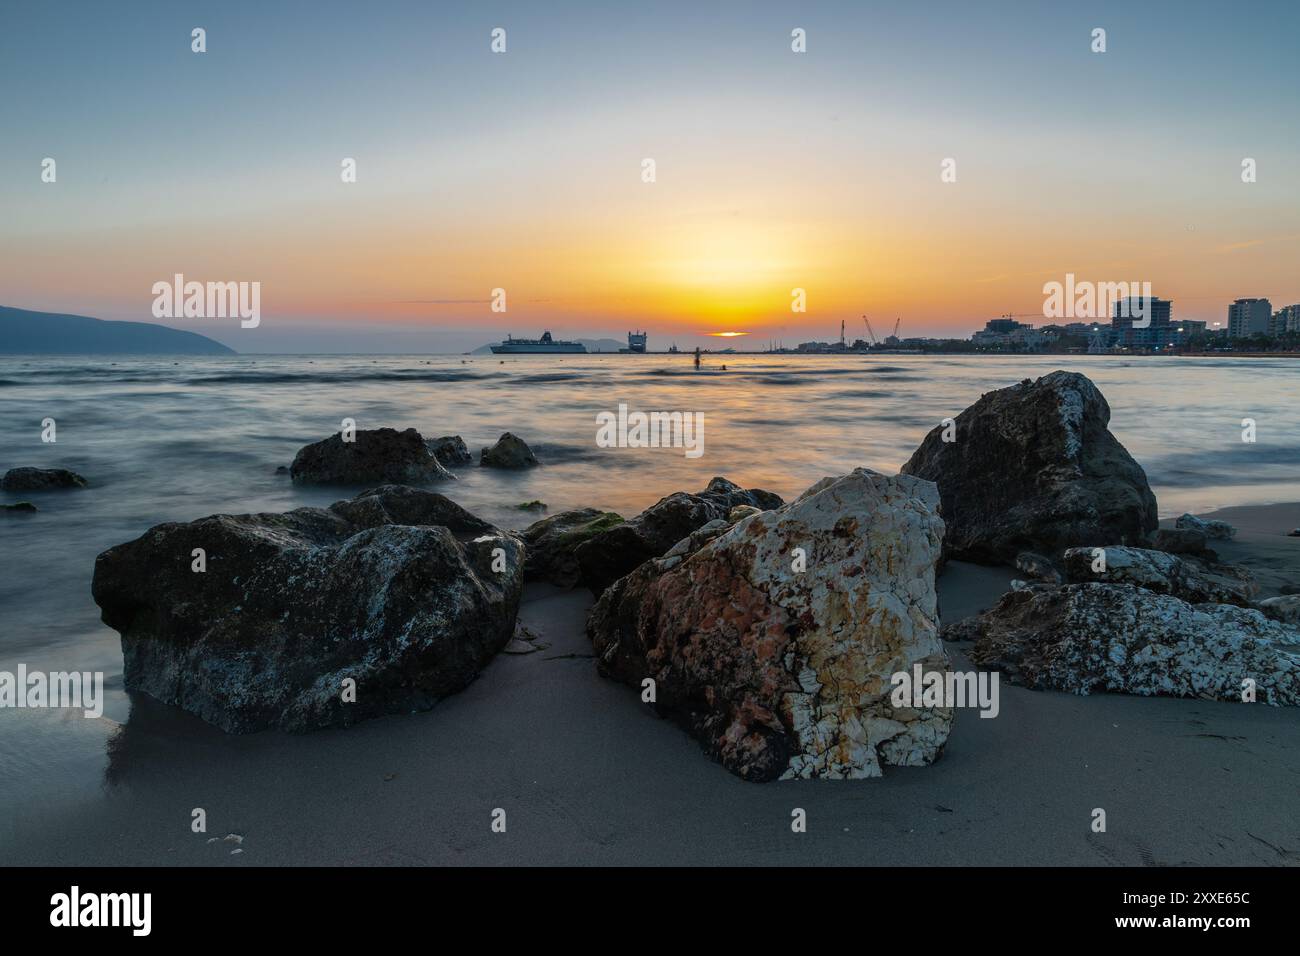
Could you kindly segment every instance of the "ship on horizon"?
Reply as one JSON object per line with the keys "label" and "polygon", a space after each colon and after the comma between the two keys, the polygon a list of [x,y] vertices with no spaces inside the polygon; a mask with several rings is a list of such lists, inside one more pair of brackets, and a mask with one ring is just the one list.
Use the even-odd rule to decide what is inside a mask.
{"label": "ship on horizon", "polygon": [[628,344],[627,348],[620,348],[618,352],[626,354],[644,354],[647,350],[647,334],[645,331],[639,332],[632,332],[627,332]]}
{"label": "ship on horizon", "polygon": [[587,347],[580,342],[553,339],[549,331],[544,331],[540,339],[516,339],[510,336],[503,342],[488,346],[493,354],[576,353],[587,353]]}

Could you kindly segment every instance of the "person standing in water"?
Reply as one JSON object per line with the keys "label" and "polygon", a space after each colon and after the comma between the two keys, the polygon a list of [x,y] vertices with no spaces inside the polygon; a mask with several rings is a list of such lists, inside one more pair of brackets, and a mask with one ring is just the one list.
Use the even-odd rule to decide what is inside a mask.
{"label": "person standing in water", "polygon": [[701,351],[699,346],[696,346],[694,354],[694,365],[697,370],[701,368]]}

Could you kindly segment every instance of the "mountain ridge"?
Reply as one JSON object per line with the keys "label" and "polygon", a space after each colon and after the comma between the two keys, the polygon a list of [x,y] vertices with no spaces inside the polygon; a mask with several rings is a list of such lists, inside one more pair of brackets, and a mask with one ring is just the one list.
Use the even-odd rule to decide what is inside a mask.
{"label": "mountain ridge", "polygon": [[0,354],[77,354],[236,355],[236,351],[204,335],[145,322],[105,320],[81,315],[43,312],[0,306]]}

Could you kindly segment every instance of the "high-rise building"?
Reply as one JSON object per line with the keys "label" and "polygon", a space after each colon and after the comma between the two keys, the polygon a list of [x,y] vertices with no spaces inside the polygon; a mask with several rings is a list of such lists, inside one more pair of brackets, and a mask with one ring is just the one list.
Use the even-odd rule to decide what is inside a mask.
{"label": "high-rise building", "polygon": [[1281,308],[1273,314],[1270,326],[1270,334],[1275,336],[1290,332],[1300,332],[1300,304],[1293,304]]}
{"label": "high-rise building", "polygon": [[[1112,328],[1114,345],[1119,348],[1148,349],[1164,348],[1173,342],[1173,334],[1170,329],[1172,301],[1158,298],[1129,297],[1115,301],[1113,307]],[[1140,309],[1144,314],[1141,319],[1136,315]]]}
{"label": "high-rise building", "polygon": [[1256,334],[1265,334],[1269,332],[1272,315],[1271,304],[1267,298],[1238,298],[1228,308],[1228,335],[1232,338],[1244,337]]}

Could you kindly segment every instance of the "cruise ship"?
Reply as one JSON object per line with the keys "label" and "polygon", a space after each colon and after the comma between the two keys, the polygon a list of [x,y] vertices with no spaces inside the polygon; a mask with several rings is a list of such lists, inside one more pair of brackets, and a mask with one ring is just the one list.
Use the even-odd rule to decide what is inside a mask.
{"label": "cruise ship", "polygon": [[549,331],[544,331],[540,339],[516,339],[509,336],[505,341],[490,346],[491,352],[497,354],[552,353],[586,353],[587,349],[581,342],[572,341],[554,340]]}

